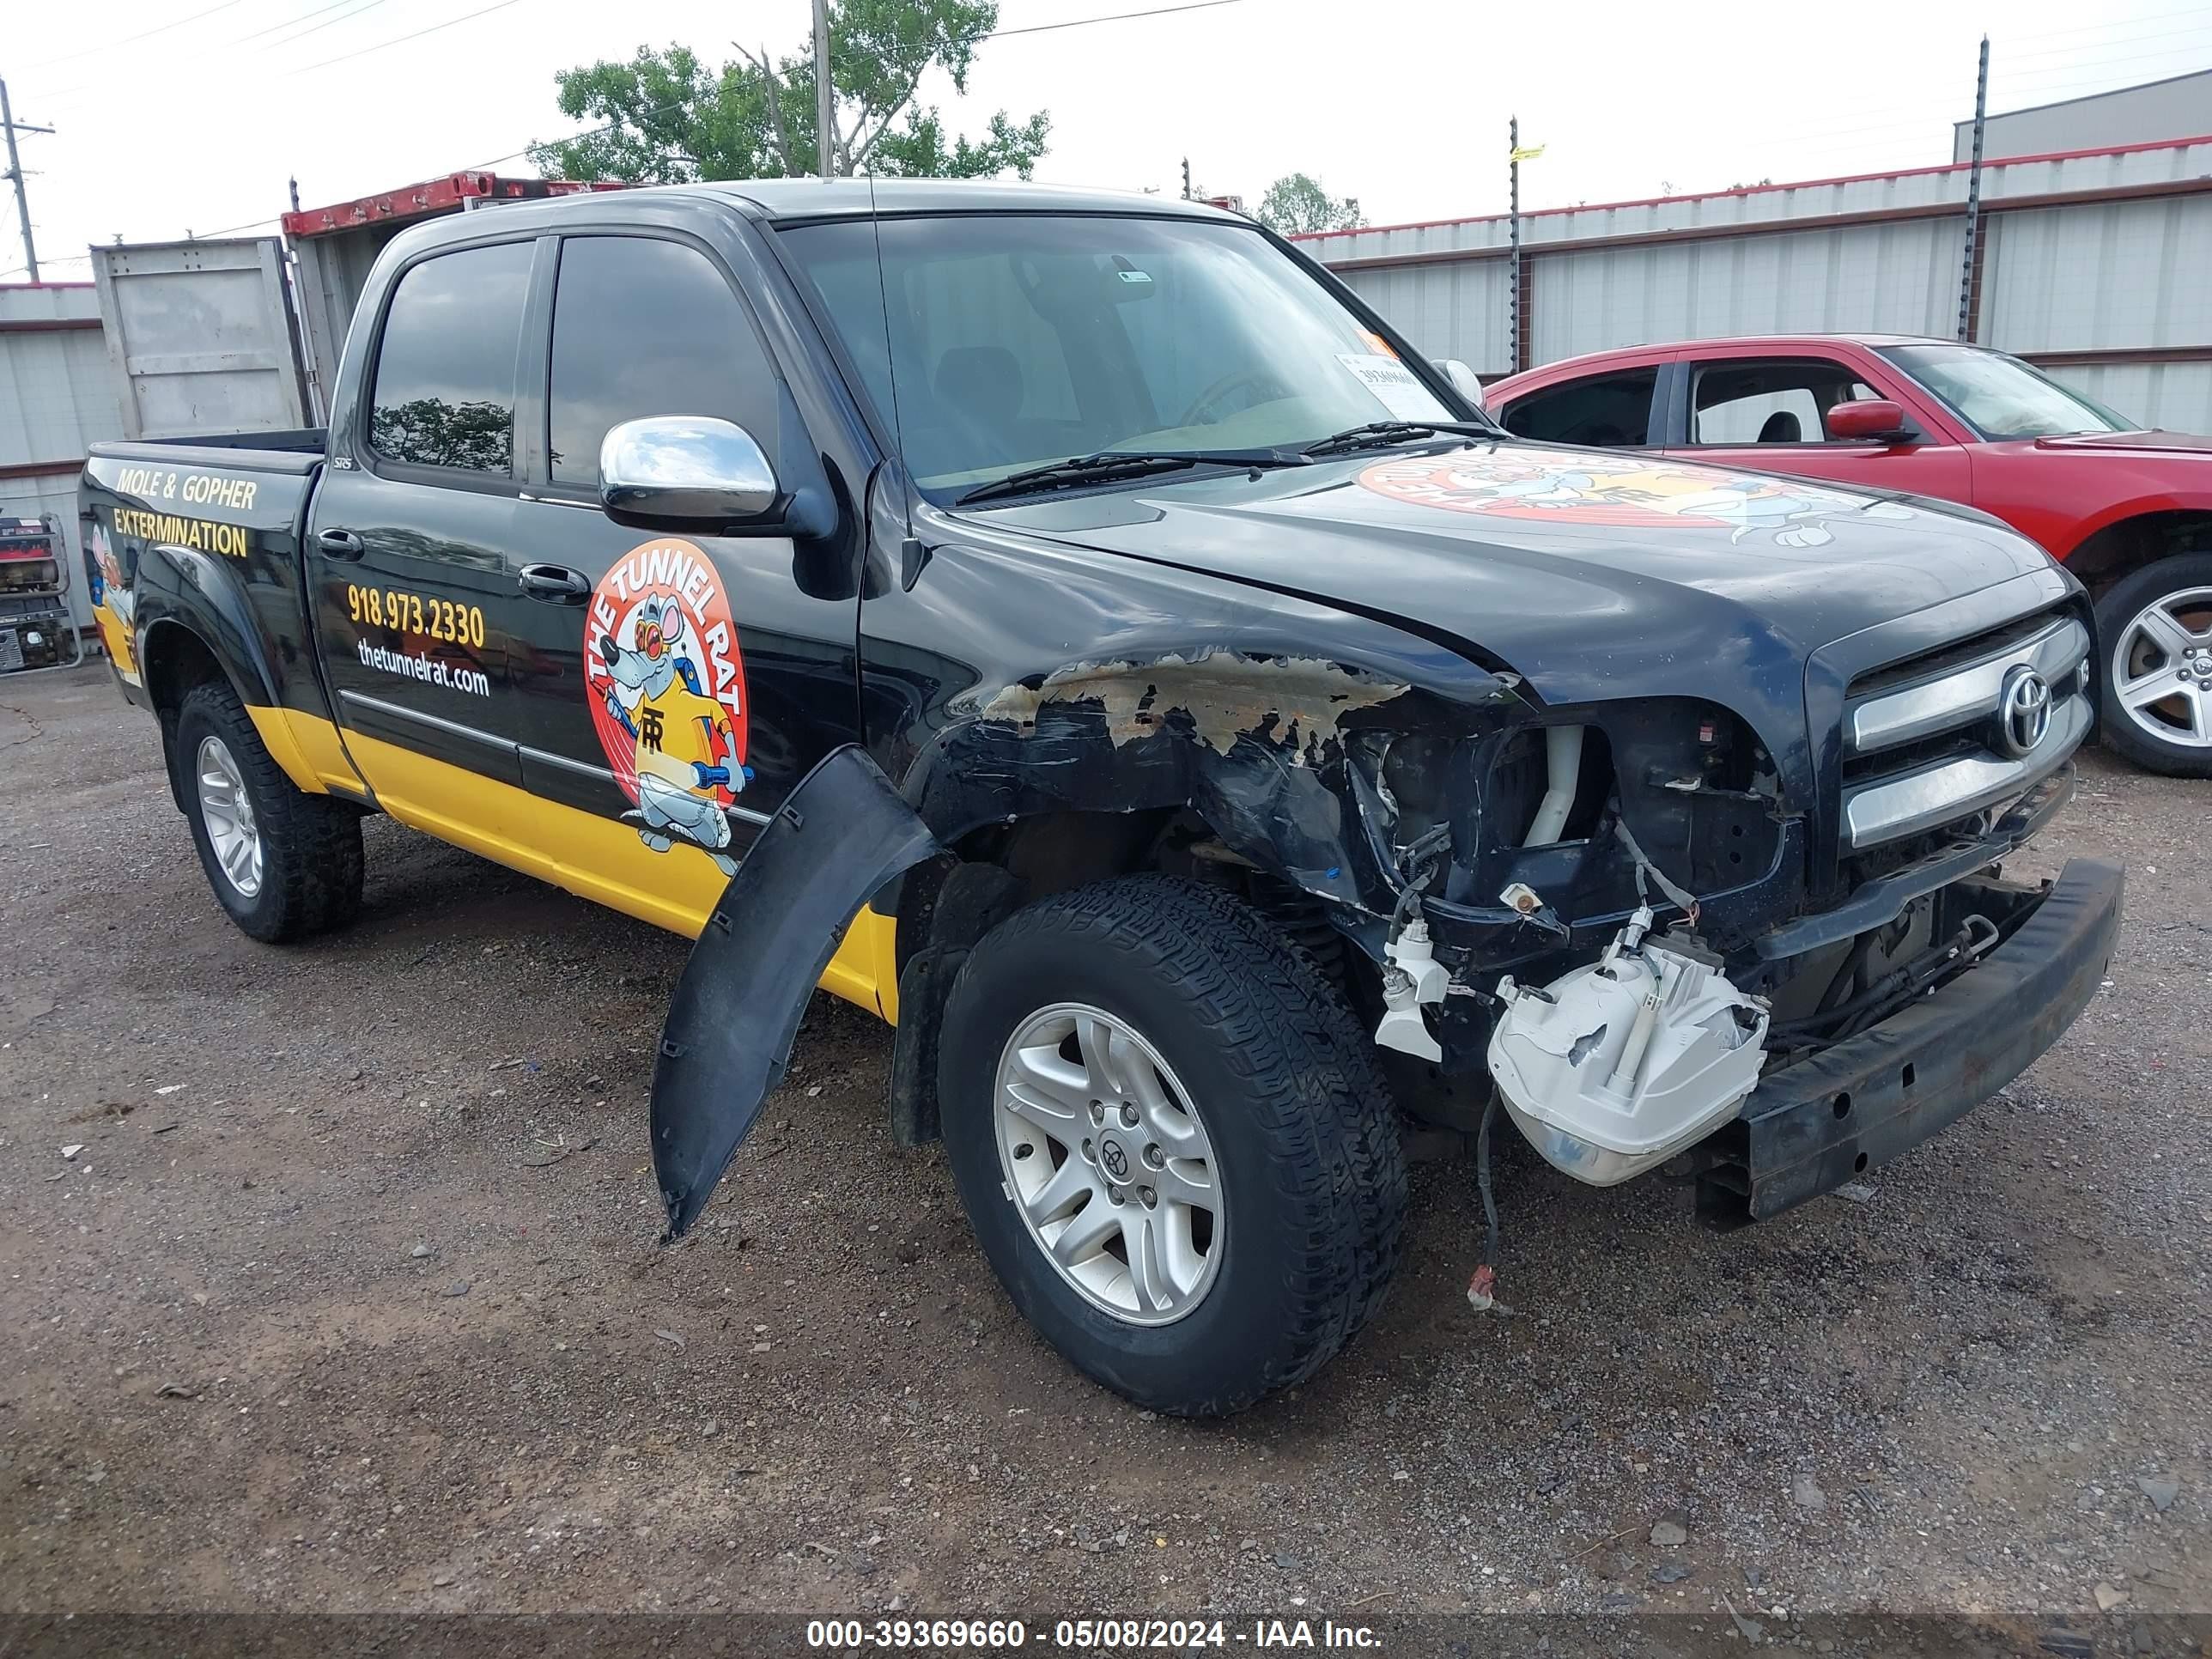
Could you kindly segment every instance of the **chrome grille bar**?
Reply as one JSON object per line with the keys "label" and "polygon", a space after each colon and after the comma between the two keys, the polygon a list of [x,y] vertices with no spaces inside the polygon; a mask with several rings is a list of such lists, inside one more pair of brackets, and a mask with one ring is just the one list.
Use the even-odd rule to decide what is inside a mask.
{"label": "chrome grille bar", "polygon": [[1992,717],[2007,674],[2020,663],[2032,665],[2049,684],[2059,685],[2089,653],[2088,631],[2078,619],[2068,616],[2023,641],[1923,684],[1873,696],[1854,703],[1847,714],[1844,736],[1847,754],[1863,754],[1898,746],[1948,730],[1986,721]]}
{"label": "chrome grille bar", "polygon": [[2092,714],[2087,696],[2076,693],[2055,702],[2048,731],[2034,750],[2017,759],[1980,750],[1846,790],[1844,801],[1844,837],[1852,848],[1862,848],[1936,828],[1972,812],[2008,800],[2061,769],[2088,732]]}

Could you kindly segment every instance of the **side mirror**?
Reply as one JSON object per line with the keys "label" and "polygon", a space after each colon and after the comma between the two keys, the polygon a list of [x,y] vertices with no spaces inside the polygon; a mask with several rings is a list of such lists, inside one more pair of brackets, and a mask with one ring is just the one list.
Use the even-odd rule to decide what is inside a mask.
{"label": "side mirror", "polygon": [[1443,371],[1454,388],[1473,404],[1482,406],[1483,389],[1480,379],[1466,362],[1455,359],[1439,359],[1435,361],[1436,366]]}
{"label": "side mirror", "polygon": [[743,428],[726,420],[707,416],[667,416],[627,421],[608,430],[599,457],[602,510],[617,523],[641,529],[694,530],[713,533],[782,533],[780,487],[774,469],[758,442]]}
{"label": "side mirror", "polygon": [[1873,440],[1893,445],[1912,441],[1917,436],[1901,407],[1891,400],[1876,399],[1839,403],[1827,410],[1824,422],[1829,438],[1836,440]]}

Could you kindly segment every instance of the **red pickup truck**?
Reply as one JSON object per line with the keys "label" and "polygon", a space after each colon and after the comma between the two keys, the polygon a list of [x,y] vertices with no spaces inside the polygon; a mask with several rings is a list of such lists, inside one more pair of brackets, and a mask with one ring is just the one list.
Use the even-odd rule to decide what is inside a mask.
{"label": "red pickup truck", "polygon": [[2144,429],[2009,356],[1979,347],[1897,335],[1804,335],[1733,338],[1638,347],[1578,356],[1499,380],[1484,389],[1485,405],[1515,434],[1533,439],[1638,451],[1834,482],[1872,492],[1940,498],[1982,509],[2035,539],[2085,583],[2096,599],[2103,737],[2111,746],[2153,771],[2212,776],[2212,438]]}

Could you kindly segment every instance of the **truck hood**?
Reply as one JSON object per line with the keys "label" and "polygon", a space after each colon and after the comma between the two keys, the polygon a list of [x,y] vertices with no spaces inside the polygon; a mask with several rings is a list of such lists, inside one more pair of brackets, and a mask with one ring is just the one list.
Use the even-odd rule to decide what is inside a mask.
{"label": "truck hood", "polygon": [[1399,622],[1521,673],[1547,702],[1582,702],[1630,695],[1691,695],[1735,703],[1728,690],[1752,676],[1770,703],[1802,702],[1805,659],[1842,637],[2052,565],[2027,538],[1979,514],[1629,453],[1482,443],[1443,453],[1370,454],[1252,477],[1241,472],[993,508],[991,521],[1078,545],[1224,575]]}

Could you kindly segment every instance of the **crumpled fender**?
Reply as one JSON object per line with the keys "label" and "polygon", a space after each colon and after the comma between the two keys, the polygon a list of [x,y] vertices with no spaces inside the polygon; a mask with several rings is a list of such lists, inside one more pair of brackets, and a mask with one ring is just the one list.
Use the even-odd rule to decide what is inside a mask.
{"label": "crumpled fender", "polygon": [[670,1240],[680,1237],[694,1224],[785,1070],[807,1001],[860,907],[889,880],[939,850],[935,837],[864,750],[850,744],[830,752],[807,775],[748,849],[694,946],[672,998],[656,1060],[650,1100],[651,1147]]}

